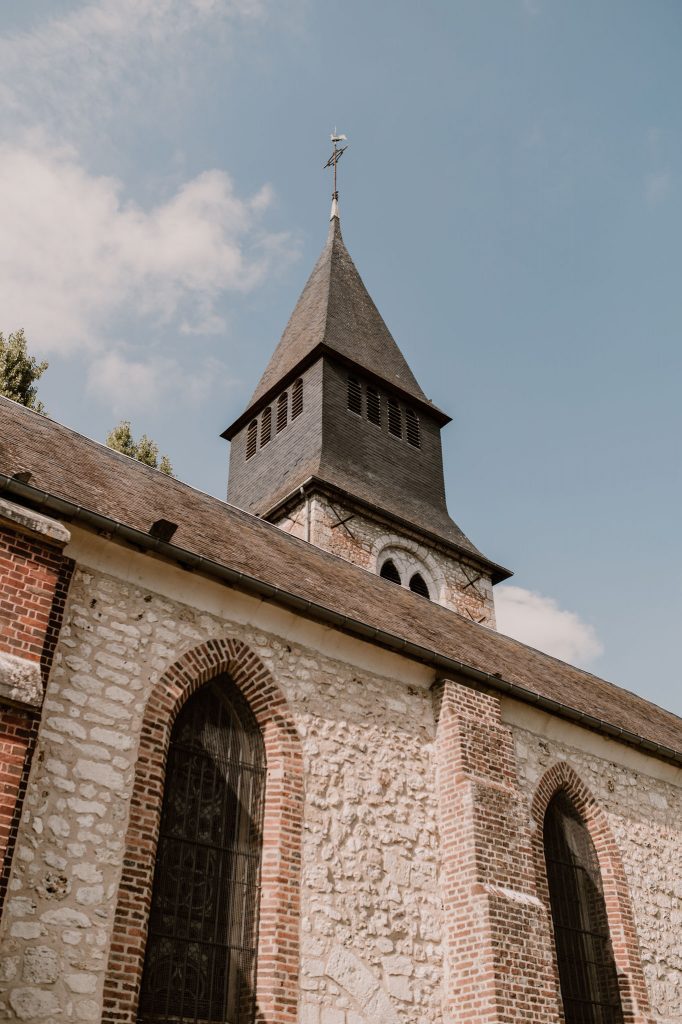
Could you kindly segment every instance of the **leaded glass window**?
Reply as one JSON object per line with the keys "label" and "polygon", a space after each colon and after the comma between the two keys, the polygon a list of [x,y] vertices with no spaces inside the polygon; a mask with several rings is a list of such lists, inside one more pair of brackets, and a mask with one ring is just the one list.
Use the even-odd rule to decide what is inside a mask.
{"label": "leaded glass window", "polygon": [[622,1024],[623,1018],[615,964],[609,930],[601,876],[596,850],[585,824],[565,792],[560,790],[549,804],[544,823],[544,843],[551,908],[563,1006],[566,1024]]}
{"label": "leaded glass window", "polygon": [[221,676],[195,694],[181,710],[171,733],[138,1017],[139,1024],[252,1024],[255,1013],[256,952],[265,764],[262,737],[250,710],[227,676]]}

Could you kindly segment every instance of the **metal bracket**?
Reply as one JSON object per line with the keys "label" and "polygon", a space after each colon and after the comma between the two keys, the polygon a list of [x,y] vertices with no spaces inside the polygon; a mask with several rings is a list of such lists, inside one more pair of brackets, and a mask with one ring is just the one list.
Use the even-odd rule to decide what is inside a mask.
{"label": "metal bracket", "polygon": [[341,525],[351,539],[355,539],[354,535],[346,524],[355,518],[354,514],[349,514],[343,519],[333,505],[329,502],[329,507],[336,517],[338,521],[330,526],[332,530],[336,529]]}

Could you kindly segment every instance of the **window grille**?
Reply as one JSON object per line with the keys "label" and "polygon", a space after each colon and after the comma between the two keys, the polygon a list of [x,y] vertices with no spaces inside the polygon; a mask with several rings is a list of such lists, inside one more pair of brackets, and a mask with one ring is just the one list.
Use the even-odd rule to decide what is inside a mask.
{"label": "window grille", "polygon": [[203,687],[181,710],[171,734],[137,1024],[253,1024],[255,1016],[255,981],[265,761],[262,737],[251,711],[226,675]]}
{"label": "window grille", "polygon": [[278,397],[277,410],[277,418],[276,429],[279,434],[286,426],[288,418],[288,392],[284,392]]}
{"label": "window grille", "polygon": [[294,382],[292,390],[292,397],[291,416],[292,420],[298,417],[303,412],[303,384],[302,379],[299,378]]}
{"label": "window grille", "polygon": [[377,388],[370,385],[367,388],[367,417],[369,421],[377,425],[381,425],[381,401],[380,394]]}
{"label": "window grille", "polygon": [[623,1016],[597,854],[586,826],[565,792],[560,791],[549,804],[544,823],[544,846],[560,984],[566,1024],[623,1024]]}
{"label": "window grille", "polygon": [[401,585],[401,577],[393,561],[389,559],[382,566],[380,572],[381,577],[399,585]]}
{"label": "window grille", "polygon": [[397,437],[402,437],[402,420],[400,407],[396,399],[388,397],[388,428],[390,433]]}
{"label": "window grille", "polygon": [[261,422],[260,445],[261,448],[268,444],[271,439],[272,415],[271,407],[269,406],[261,413]]}
{"label": "window grille", "polygon": [[406,434],[408,443],[417,448],[421,448],[420,435],[420,423],[417,413],[409,407],[406,411]]}
{"label": "window grille", "polygon": [[355,377],[349,376],[347,383],[347,409],[362,416],[362,387],[360,381]]}
{"label": "window grille", "polygon": [[257,421],[255,419],[249,423],[247,430],[246,451],[246,460],[250,459],[255,454],[257,445]]}
{"label": "window grille", "polygon": [[411,578],[409,584],[409,589],[414,592],[430,600],[430,596],[428,588],[421,574],[417,572]]}

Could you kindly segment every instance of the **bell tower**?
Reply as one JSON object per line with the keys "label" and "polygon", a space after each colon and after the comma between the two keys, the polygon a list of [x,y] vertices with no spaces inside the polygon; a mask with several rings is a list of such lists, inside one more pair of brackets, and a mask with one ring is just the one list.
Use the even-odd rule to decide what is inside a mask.
{"label": "bell tower", "polygon": [[512,574],[483,555],[449,516],[446,503],[440,432],[451,418],[427,399],[372,300],[344,244],[335,189],[326,243],[245,412],[221,435],[231,441],[228,501],[277,525],[283,529],[386,578],[481,623],[494,627],[493,585]]}

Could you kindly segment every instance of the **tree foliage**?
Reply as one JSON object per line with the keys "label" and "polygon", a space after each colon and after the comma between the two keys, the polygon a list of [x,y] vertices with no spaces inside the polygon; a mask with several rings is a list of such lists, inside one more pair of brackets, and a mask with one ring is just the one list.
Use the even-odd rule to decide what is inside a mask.
{"label": "tree foliage", "polygon": [[157,469],[169,476],[173,476],[172,466],[167,456],[163,454],[159,459],[159,450],[158,445],[144,434],[136,442],[132,434],[130,421],[124,420],[119,423],[108,435],[105,442],[107,446],[123,454],[135,459],[152,468]]}
{"label": "tree foliage", "polygon": [[39,362],[27,352],[27,342],[22,328],[9,334],[7,338],[0,331],[0,394],[45,415],[44,404],[37,399],[37,390],[35,383],[42,375],[48,367],[47,361]]}

